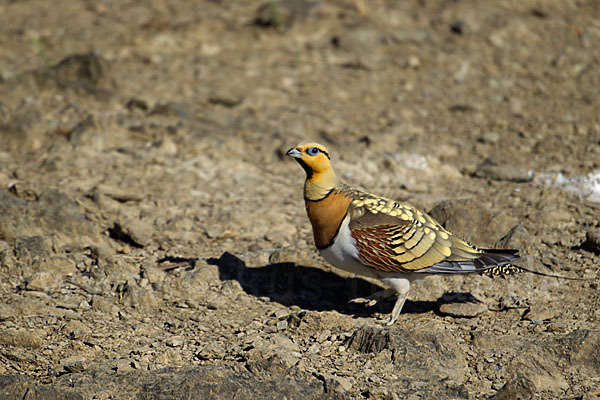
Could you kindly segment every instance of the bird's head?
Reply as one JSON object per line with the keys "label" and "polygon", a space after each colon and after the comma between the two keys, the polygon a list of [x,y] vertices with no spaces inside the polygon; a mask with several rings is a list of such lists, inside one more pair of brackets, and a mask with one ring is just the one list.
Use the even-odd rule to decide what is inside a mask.
{"label": "bird's head", "polygon": [[320,144],[312,142],[304,142],[291,149],[286,152],[287,155],[296,159],[296,160],[306,172],[308,180],[315,175],[328,172],[332,168],[331,166],[330,157],[326,147]]}
{"label": "bird's head", "polygon": [[302,167],[305,170],[307,177],[305,184],[305,198],[311,200],[319,199],[326,193],[337,186],[339,183],[338,179],[331,165],[330,156],[325,146],[312,142],[304,142],[287,151],[286,155],[294,158]]}

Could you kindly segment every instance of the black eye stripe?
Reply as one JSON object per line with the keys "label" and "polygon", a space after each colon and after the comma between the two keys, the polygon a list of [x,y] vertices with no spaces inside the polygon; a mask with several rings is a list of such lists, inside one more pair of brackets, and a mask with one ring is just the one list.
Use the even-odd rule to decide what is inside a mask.
{"label": "black eye stripe", "polygon": [[329,159],[330,159],[330,155],[324,150],[317,147],[311,147],[307,149],[306,148],[305,152],[310,155],[313,156],[318,155],[316,154],[322,153]]}

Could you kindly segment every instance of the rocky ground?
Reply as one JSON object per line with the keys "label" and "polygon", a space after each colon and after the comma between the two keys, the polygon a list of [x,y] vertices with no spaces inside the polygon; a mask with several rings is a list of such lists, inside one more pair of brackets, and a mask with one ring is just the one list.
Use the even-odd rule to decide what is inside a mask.
{"label": "rocky ground", "polygon": [[[0,397],[8,399],[250,398],[495,399],[597,398],[600,388],[600,113],[600,8],[596,0],[452,1],[338,0],[324,3],[296,0],[227,2],[219,1],[0,0]],[[348,183],[423,207],[449,229],[480,246],[515,247],[523,252],[522,267],[581,280],[566,280],[533,275],[432,277],[415,284],[399,321],[389,328],[379,324],[393,306],[393,299],[371,306],[347,302],[379,289],[364,280],[335,273],[316,254],[302,199],[303,171],[283,153],[306,138],[327,144],[338,172]]]}

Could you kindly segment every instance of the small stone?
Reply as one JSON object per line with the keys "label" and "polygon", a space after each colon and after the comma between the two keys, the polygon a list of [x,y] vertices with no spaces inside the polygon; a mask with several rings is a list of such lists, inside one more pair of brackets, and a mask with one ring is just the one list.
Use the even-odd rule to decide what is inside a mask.
{"label": "small stone", "polygon": [[347,345],[353,350],[365,353],[377,353],[387,348],[391,345],[391,334],[389,330],[384,330],[377,328],[364,326],[353,333],[351,337],[347,341]]}
{"label": "small stone", "polygon": [[278,333],[271,338],[270,342],[271,342],[269,347],[274,348],[278,348],[285,351],[298,352],[300,351],[300,347],[289,338],[289,337],[282,333]]}
{"label": "small stone", "polygon": [[136,309],[144,311],[149,311],[153,310],[158,306],[159,302],[151,291],[139,287],[137,286],[131,285],[127,287],[127,290],[123,299],[125,303]]}
{"label": "small stone", "polygon": [[322,343],[323,342],[330,336],[331,332],[331,331],[327,329],[323,331],[317,336],[317,339],[316,339],[318,343]]}
{"label": "small stone", "polygon": [[524,102],[520,99],[516,98],[511,98],[509,101],[509,105],[510,109],[513,114],[521,114],[523,111],[524,106]]}
{"label": "small stone", "polygon": [[397,29],[391,34],[394,40],[400,42],[411,42],[420,43],[424,42],[429,38],[430,34],[428,30],[424,29],[406,28],[402,29]]}
{"label": "small stone", "polygon": [[118,308],[113,300],[107,297],[98,295],[95,295],[92,300],[92,308],[97,311],[108,313],[112,312]]}
{"label": "small stone", "polygon": [[197,358],[201,360],[220,359],[226,354],[226,350],[217,342],[212,342],[207,345],[199,351],[196,355]]}
{"label": "small stone", "polygon": [[492,165],[485,162],[480,165],[475,173],[476,177],[485,178],[497,181],[506,181],[519,183],[530,182],[533,178],[533,174],[515,165],[506,163],[499,165]]}
{"label": "small stone", "polygon": [[547,305],[543,304],[543,305],[532,305],[524,316],[523,319],[531,321],[540,321],[549,320],[553,319],[556,315],[556,309]]}
{"label": "small stone", "polygon": [[600,230],[590,230],[586,232],[586,239],[583,245],[583,247],[585,247],[589,249],[598,254],[600,254]]}
{"label": "small stone", "polygon": [[0,322],[5,320],[9,320],[14,318],[17,314],[17,312],[14,307],[9,306],[11,305],[4,304],[0,304]]}
{"label": "small stone", "polygon": [[410,55],[407,61],[408,66],[414,69],[418,69],[420,67],[421,63],[421,62],[418,56],[412,55],[411,57]]}
{"label": "small stone", "polygon": [[133,370],[132,360],[128,359],[124,358],[125,359],[121,359],[117,360],[113,367],[113,369],[120,372]]}
{"label": "small stone", "polygon": [[324,381],[325,387],[327,392],[335,392],[342,393],[347,392],[352,389],[352,383],[346,378],[335,375],[325,373],[327,374],[320,375],[320,379]]}
{"label": "small stone", "polygon": [[60,301],[56,303],[56,307],[61,308],[73,310],[77,310],[79,307],[80,306],[76,303],[70,302]]}
{"label": "small stone", "polygon": [[555,320],[547,324],[546,330],[549,332],[557,333],[566,333],[570,331],[572,327],[572,321],[557,321]]}
{"label": "small stone", "polygon": [[456,20],[450,24],[450,28],[451,32],[459,35],[464,33],[465,22],[461,20]]}
{"label": "small stone", "polygon": [[17,348],[4,348],[0,352],[3,356],[8,359],[19,362],[33,362],[37,359],[31,352],[23,349]]}
{"label": "small stone", "polygon": [[170,336],[165,342],[166,345],[170,347],[179,347],[183,345],[184,343],[184,338],[180,336]]}
{"label": "small stone", "polygon": [[269,311],[269,316],[274,317],[280,320],[287,318],[289,315],[287,311],[282,309],[278,309],[275,309],[270,312]]}
{"label": "small stone", "polygon": [[256,25],[265,27],[288,28],[295,22],[304,20],[310,15],[311,10],[318,4],[307,0],[281,0],[276,2],[269,1],[262,5],[257,9],[256,16],[254,21]]}
{"label": "small stone", "polygon": [[536,392],[536,386],[532,381],[525,377],[517,377],[507,382],[495,395],[490,398],[492,400],[509,400],[518,399],[525,400],[532,399]]}
{"label": "small stone", "polygon": [[37,257],[47,257],[51,255],[52,251],[52,243],[50,237],[46,236],[18,236],[15,241],[15,254],[17,258],[21,259],[26,257],[30,258]]}
{"label": "small stone", "polygon": [[447,294],[442,297],[441,301],[445,302],[440,305],[439,311],[440,313],[454,317],[465,318],[472,318],[488,310],[485,304],[478,301],[471,296],[461,296],[461,294]]}
{"label": "small stone", "polygon": [[142,200],[145,196],[140,192],[135,192],[128,188],[108,186],[109,185],[100,184],[93,189],[92,194],[94,198],[99,195],[104,195],[113,199],[120,202],[137,201]]}
{"label": "small stone", "polygon": [[492,131],[490,131],[482,134],[479,140],[484,143],[497,143],[500,139],[500,134],[496,132]]}
{"label": "small stone", "polygon": [[288,325],[288,321],[286,320],[281,320],[283,321],[279,321],[276,326],[278,331],[282,331],[286,329],[287,329]]}
{"label": "small stone", "polygon": [[463,62],[460,67],[458,71],[455,73],[453,78],[454,82],[461,84],[465,82],[466,81],[469,74],[470,68],[470,63],[468,62]]}
{"label": "small stone", "polygon": [[9,329],[0,331],[0,345],[35,349],[43,347],[45,343],[43,331],[35,331],[19,330]]}
{"label": "small stone", "polygon": [[[8,175],[3,172],[0,172],[0,188],[2,188],[6,189],[10,183],[11,181],[11,180]],[[2,159],[2,156],[0,156],[0,159]]]}
{"label": "small stone", "polygon": [[82,322],[77,320],[72,320],[63,326],[62,331],[64,333],[69,337],[73,339],[79,339],[90,334],[92,330]]}
{"label": "small stone", "polygon": [[154,146],[158,151],[161,154],[167,156],[172,156],[176,154],[177,154],[178,149],[176,143],[172,141],[169,137],[166,137],[154,144]]}
{"label": "small stone", "polygon": [[153,231],[152,227],[142,221],[123,218],[121,221],[115,222],[113,226],[109,231],[111,237],[118,240],[135,245],[137,247],[143,247],[148,245],[151,240]]}
{"label": "small stone", "polygon": [[496,242],[496,248],[515,248],[519,249],[526,248],[529,244],[531,240],[529,233],[523,225],[517,224],[511,228],[507,234]]}
{"label": "small stone", "polygon": [[71,362],[67,364],[63,367],[66,372],[71,373],[75,373],[84,371],[86,368],[86,366],[83,360],[79,360],[77,361]]}
{"label": "small stone", "polygon": [[72,320],[80,320],[84,317],[78,313],[71,310],[66,310],[63,315],[63,317],[64,319],[69,321]]}
{"label": "small stone", "polygon": [[318,344],[317,343],[313,343],[307,350],[307,353],[310,354],[315,354],[319,352],[320,350],[320,348]]}
{"label": "small stone", "polygon": [[55,275],[47,272],[42,271],[36,273],[27,281],[26,285],[26,289],[32,291],[36,291],[50,293],[54,292],[57,289],[59,282]]}

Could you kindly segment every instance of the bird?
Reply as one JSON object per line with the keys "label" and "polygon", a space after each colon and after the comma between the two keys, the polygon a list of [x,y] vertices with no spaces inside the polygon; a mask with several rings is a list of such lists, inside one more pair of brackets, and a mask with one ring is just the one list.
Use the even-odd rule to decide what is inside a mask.
{"label": "bird", "polygon": [[388,326],[394,324],[398,319],[408,295],[412,282],[432,274],[447,274],[489,272],[496,274],[520,269],[510,263],[519,257],[517,249],[479,249],[453,234],[427,214],[407,203],[393,200],[353,188],[340,180],[332,168],[330,153],[324,145],[313,142],[302,142],[285,153],[296,160],[305,171],[304,196],[306,211],[312,227],[315,245],[320,255],[333,266],[356,275],[374,279],[388,288],[374,294],[373,300],[396,294],[397,298],[391,313],[384,321]]}

